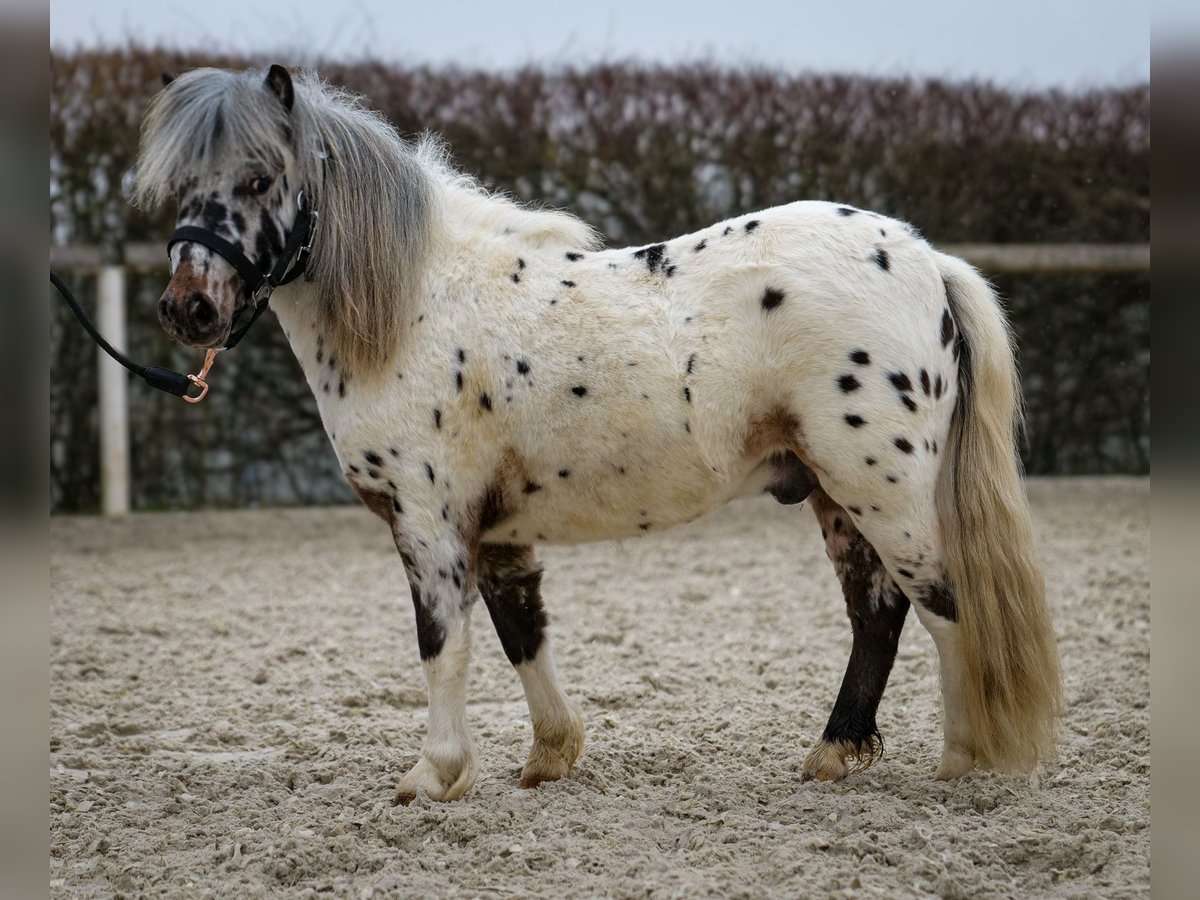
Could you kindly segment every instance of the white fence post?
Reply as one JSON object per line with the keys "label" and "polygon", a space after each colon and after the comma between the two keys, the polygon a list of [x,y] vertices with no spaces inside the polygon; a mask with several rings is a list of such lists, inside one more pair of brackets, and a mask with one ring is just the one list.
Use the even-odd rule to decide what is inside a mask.
{"label": "white fence post", "polygon": [[[99,427],[100,432],[102,511],[107,516],[125,515],[130,509],[129,443],[127,393],[128,378],[126,370],[98,349]],[[126,351],[126,273],[122,266],[107,265],[100,269],[98,280],[97,324],[100,331],[117,350]]]}

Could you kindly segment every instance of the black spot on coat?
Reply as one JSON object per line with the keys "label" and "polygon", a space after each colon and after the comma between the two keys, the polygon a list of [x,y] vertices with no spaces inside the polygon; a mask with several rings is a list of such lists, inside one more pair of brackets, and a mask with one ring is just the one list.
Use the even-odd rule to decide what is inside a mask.
{"label": "black spot on coat", "polygon": [[855,376],[850,374],[839,376],[838,383],[840,390],[844,393],[848,393],[860,388],[861,384]]}
{"label": "black spot on coat", "polygon": [[783,292],[769,287],[764,293],[761,302],[764,311],[771,311],[777,308],[783,302],[784,298]]}
{"label": "black spot on coat", "polygon": [[665,245],[660,243],[645,247],[634,252],[633,257],[644,260],[650,273],[654,273],[662,268],[665,252]]}
{"label": "black spot on coat", "polygon": [[846,414],[844,417],[845,422],[853,428],[860,428],[866,424],[866,420],[856,414]]}
{"label": "black spot on coat", "polygon": [[882,248],[877,248],[875,255],[875,260],[878,266],[884,271],[888,271],[890,268],[890,259],[886,250]]}
{"label": "black spot on coat", "polygon": [[849,354],[850,361],[860,365],[870,365],[870,357],[867,351],[863,350],[855,350]]}
{"label": "black spot on coat", "polygon": [[941,617],[953,622],[957,621],[957,606],[954,594],[947,584],[941,583],[927,586],[920,597],[920,601],[928,610]]}

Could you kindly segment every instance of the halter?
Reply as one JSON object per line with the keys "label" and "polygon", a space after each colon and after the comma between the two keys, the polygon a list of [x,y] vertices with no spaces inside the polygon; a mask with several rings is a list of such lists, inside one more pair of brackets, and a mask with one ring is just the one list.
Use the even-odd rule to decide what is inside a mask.
{"label": "halter", "polygon": [[[265,273],[258,269],[239,248],[210,230],[194,226],[177,228],[168,241],[168,259],[172,245],[182,242],[200,243],[225,259],[240,275],[251,295],[251,306],[240,310],[234,321],[250,316],[240,328],[233,329],[222,347],[208,349],[200,373],[185,375],[163,367],[148,367],[137,364],[111,346],[94,326],[68,287],[54,271],[49,272],[51,281],[95,343],[119,364],[140,377],[150,386],[179,397],[190,403],[198,403],[208,392],[207,375],[218,352],[235,347],[266,309],[273,291],[304,274],[311,254],[318,211],[311,208],[305,190],[300,190],[296,198],[298,213],[285,242],[281,258],[270,272]],[[188,394],[193,384],[199,388],[199,394]]]}
{"label": "halter", "polygon": [[[199,243],[225,259],[241,276],[251,295],[252,306],[248,321],[240,329],[232,330],[221,350],[232,349],[267,308],[272,292],[278,287],[288,284],[304,273],[311,254],[313,237],[319,213],[310,207],[305,190],[299,190],[296,200],[298,213],[286,240],[280,259],[269,273],[264,273],[235,245],[225,240],[213,231],[196,226],[182,226],[174,231],[167,243],[168,259],[173,245],[183,242]],[[243,317],[248,308],[242,308],[237,317]],[[296,261],[289,269],[294,256]]]}

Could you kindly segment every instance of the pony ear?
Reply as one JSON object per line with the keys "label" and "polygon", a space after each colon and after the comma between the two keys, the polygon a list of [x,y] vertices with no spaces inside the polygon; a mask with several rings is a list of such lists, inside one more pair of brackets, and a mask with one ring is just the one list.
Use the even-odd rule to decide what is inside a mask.
{"label": "pony ear", "polygon": [[265,82],[267,86],[278,98],[286,110],[291,111],[294,103],[294,90],[291,77],[287,69],[280,65],[274,64],[269,67]]}
{"label": "pony ear", "polygon": [[160,76],[164,88],[170,85],[175,79],[176,75],[163,71]]}

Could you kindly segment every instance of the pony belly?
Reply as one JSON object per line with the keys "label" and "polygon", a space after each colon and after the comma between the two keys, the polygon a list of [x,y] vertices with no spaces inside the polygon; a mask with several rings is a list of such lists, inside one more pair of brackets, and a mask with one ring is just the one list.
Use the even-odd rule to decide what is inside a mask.
{"label": "pony belly", "polygon": [[609,478],[581,489],[566,491],[562,485],[548,485],[482,535],[485,543],[561,543],[566,544],[625,539],[662,531],[694,520],[754,487],[766,483],[767,475],[742,476],[731,483],[695,476],[696,472],[689,472],[690,478],[662,474],[661,478],[640,483],[624,477]]}

